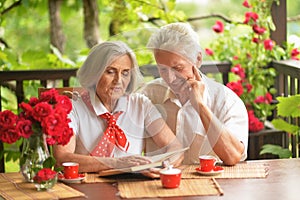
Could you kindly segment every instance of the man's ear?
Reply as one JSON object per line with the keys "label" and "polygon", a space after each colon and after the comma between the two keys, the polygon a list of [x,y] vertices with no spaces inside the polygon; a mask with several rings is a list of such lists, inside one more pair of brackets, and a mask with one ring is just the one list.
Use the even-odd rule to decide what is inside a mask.
{"label": "man's ear", "polygon": [[203,53],[199,52],[197,58],[196,67],[199,68],[201,67],[202,63],[202,54]]}

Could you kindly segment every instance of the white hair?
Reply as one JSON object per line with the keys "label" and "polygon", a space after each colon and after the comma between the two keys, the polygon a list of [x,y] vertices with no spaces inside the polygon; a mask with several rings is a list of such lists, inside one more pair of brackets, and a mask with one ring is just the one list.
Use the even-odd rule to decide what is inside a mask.
{"label": "white hair", "polygon": [[199,54],[202,50],[199,44],[199,40],[197,34],[188,23],[176,22],[177,23],[172,23],[161,27],[158,31],[151,36],[148,42],[147,47],[153,50],[164,50],[176,53],[181,55],[188,59],[193,63],[197,63],[197,58]]}
{"label": "white hair", "polygon": [[79,81],[81,86],[91,91],[95,91],[97,84],[104,72],[107,66],[108,66],[115,60],[119,57],[125,54],[129,55],[130,58],[133,64],[131,72],[131,80],[125,92],[129,94],[135,90],[142,79],[142,76],[140,72],[134,52],[124,43],[120,41],[111,41],[109,42],[104,42],[97,45],[92,48],[87,58],[83,64],[77,72],[77,77]]}

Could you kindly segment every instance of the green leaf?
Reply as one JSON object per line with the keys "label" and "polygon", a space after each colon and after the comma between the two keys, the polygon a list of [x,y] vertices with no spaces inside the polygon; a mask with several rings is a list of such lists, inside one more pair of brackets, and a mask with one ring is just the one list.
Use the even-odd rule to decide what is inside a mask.
{"label": "green leaf", "polygon": [[299,127],[295,125],[290,124],[282,119],[279,118],[277,119],[272,120],[272,123],[276,129],[281,130],[283,130],[289,133],[296,134],[300,129],[300,127]]}
{"label": "green leaf", "polygon": [[262,155],[268,153],[275,155],[278,155],[280,159],[281,158],[290,158],[292,156],[292,152],[288,149],[280,147],[282,146],[270,144],[266,144],[262,146],[262,150],[260,151],[260,155]]}
{"label": "green leaf", "polygon": [[47,158],[43,163],[43,168],[50,168],[51,169],[55,166],[56,162],[55,158],[51,156]]}
{"label": "green leaf", "polygon": [[285,117],[300,117],[300,95],[292,95],[294,96],[284,97],[277,97],[277,100],[280,102],[277,104],[278,114],[279,115]]}

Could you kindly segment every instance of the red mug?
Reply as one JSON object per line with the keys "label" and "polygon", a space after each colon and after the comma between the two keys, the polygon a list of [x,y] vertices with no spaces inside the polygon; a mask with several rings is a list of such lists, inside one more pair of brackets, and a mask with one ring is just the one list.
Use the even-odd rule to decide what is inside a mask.
{"label": "red mug", "polygon": [[172,166],[169,166],[169,167],[160,171],[160,177],[162,185],[165,188],[175,188],[179,187],[181,179],[181,171],[180,169],[172,168]]}
{"label": "red mug", "polygon": [[208,172],[213,171],[213,170],[215,166],[216,161],[217,161],[215,157],[214,156],[206,155],[202,155],[204,156],[199,156],[200,164],[200,170],[204,172]]}
{"label": "red mug", "polygon": [[79,177],[79,172],[78,174],[79,168],[79,164],[75,162],[65,162],[63,163],[62,164],[62,165],[64,169],[64,178],[67,179],[75,179]]}

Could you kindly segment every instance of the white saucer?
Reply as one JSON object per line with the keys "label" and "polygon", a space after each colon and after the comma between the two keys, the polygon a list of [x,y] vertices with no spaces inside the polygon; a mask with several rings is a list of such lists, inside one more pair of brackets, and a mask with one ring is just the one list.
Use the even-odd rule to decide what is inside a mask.
{"label": "white saucer", "polygon": [[202,175],[210,176],[217,175],[223,172],[224,171],[223,167],[219,166],[215,166],[215,168],[211,171],[207,172],[201,171],[201,169],[199,167],[197,168],[196,169],[197,172]]}
{"label": "white saucer", "polygon": [[67,183],[74,183],[78,182],[77,183],[85,179],[85,175],[83,174],[79,174],[79,177],[77,178],[72,179],[68,179],[64,178],[63,174],[59,174],[58,179],[60,181]]}

